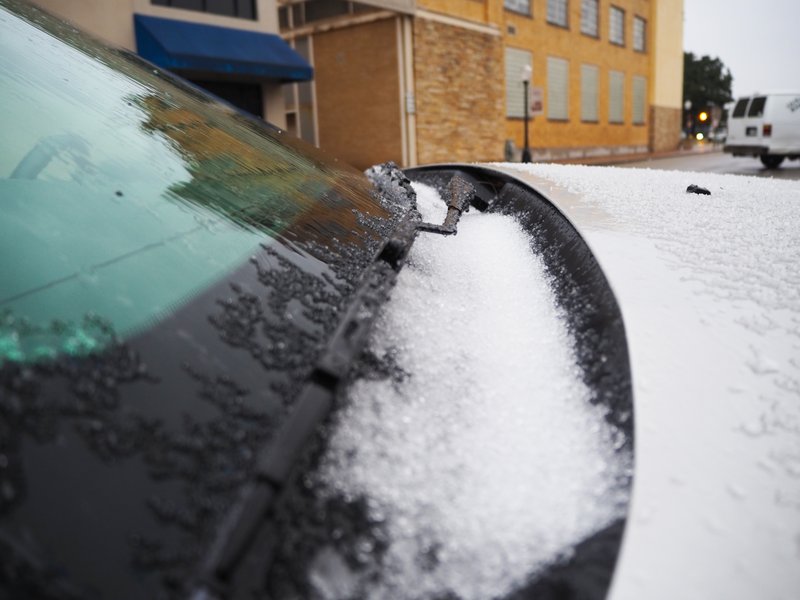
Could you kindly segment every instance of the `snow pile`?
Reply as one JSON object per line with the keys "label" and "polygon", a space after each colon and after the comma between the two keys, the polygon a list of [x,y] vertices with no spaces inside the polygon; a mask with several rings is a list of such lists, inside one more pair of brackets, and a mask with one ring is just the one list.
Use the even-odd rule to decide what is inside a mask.
{"label": "snow pile", "polygon": [[[326,597],[361,595],[373,598],[440,598],[452,594],[465,600],[499,597],[513,590],[545,566],[569,554],[573,545],[622,516],[627,499],[625,481],[630,469],[629,457],[619,455],[620,435],[604,421],[602,410],[589,404],[590,390],[583,384],[570,339],[551,290],[542,260],[531,252],[531,241],[511,217],[471,213],[462,217],[457,237],[421,234],[375,329],[370,349],[397,369],[390,379],[356,381],[349,392],[349,403],[338,415],[318,476],[328,494],[367,499],[372,522],[382,523],[389,543],[384,554],[372,556],[376,577],[361,576],[348,583],[325,581],[324,566],[311,574]],[[426,221],[440,222],[447,210],[435,190],[415,183],[420,211]]]}

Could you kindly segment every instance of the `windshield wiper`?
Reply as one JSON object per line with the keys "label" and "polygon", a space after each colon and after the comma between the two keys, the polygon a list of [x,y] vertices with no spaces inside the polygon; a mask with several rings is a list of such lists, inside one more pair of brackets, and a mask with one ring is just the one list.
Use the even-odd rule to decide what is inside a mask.
{"label": "windshield wiper", "polygon": [[442,225],[437,225],[429,223],[422,223],[418,224],[417,229],[421,231],[437,233],[444,235],[453,235],[457,233],[457,225],[462,213],[468,211],[471,202],[476,195],[476,190],[470,183],[457,175],[451,178],[447,188],[448,196],[448,212]]}
{"label": "windshield wiper", "polygon": [[272,519],[272,510],[279,495],[291,476],[293,467],[321,424],[331,412],[336,394],[347,377],[352,365],[364,349],[371,326],[389,295],[419,231],[450,235],[455,234],[458,221],[475,197],[475,187],[457,175],[453,176],[448,186],[448,213],[442,226],[420,222],[415,196],[405,175],[393,166],[389,166],[391,178],[404,186],[410,208],[365,273],[330,342],[308,378],[284,424],[271,441],[260,453],[254,472],[233,506],[222,520],[215,539],[200,567],[198,574],[190,583],[188,598],[192,600],[205,600],[234,598],[264,589],[269,566],[276,548],[275,529]]}

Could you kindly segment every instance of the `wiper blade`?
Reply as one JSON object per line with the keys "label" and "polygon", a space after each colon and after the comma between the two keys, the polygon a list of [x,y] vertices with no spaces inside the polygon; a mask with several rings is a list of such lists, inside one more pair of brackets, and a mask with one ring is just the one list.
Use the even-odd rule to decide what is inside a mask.
{"label": "wiper blade", "polygon": [[[189,596],[190,600],[206,600],[232,598],[264,588],[266,576],[276,547],[272,510],[296,463],[319,426],[330,414],[339,387],[346,379],[353,363],[364,349],[371,326],[392,289],[419,230],[447,235],[455,234],[458,220],[475,196],[475,188],[460,177],[454,176],[449,186],[448,215],[442,225],[420,223],[416,209],[408,211],[367,270],[329,344],[311,373],[284,424],[272,440],[261,452],[253,475],[220,525],[215,540],[201,565],[197,576],[190,583]],[[396,167],[391,176],[409,181]],[[412,209],[416,199],[410,197]]]}

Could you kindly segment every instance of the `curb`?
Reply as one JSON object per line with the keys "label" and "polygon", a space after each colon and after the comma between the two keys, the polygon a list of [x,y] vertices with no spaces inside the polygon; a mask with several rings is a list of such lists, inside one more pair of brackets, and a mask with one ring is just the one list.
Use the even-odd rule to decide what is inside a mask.
{"label": "curb", "polygon": [[718,144],[698,144],[687,148],[668,151],[615,155],[545,160],[537,162],[560,164],[606,165],[622,164],[633,162],[640,162],[657,159],[677,157],[687,157],[696,154],[705,154],[717,152],[722,152],[722,146]]}

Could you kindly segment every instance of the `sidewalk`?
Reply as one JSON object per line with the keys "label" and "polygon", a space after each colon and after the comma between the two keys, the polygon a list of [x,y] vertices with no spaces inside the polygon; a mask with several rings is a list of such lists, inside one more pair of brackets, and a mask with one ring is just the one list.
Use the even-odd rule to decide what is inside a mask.
{"label": "sidewalk", "polygon": [[572,158],[546,160],[542,162],[565,164],[604,165],[624,164],[624,163],[645,161],[653,159],[687,156],[694,154],[701,154],[722,151],[722,144],[706,143],[691,143],[690,146],[670,151],[638,153],[634,154],[625,154]]}

